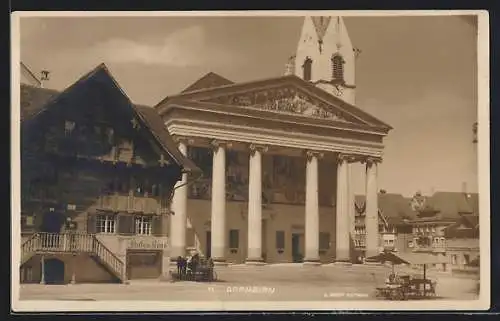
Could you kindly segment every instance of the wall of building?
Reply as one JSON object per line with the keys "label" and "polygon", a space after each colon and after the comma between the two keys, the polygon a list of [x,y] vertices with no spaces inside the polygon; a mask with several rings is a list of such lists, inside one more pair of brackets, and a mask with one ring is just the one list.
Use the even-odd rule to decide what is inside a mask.
{"label": "wall of building", "polygon": [[[305,254],[304,248],[305,236],[305,207],[300,205],[273,204],[262,210],[262,218],[265,222],[263,232],[263,251],[268,263],[292,262],[292,234],[300,234],[300,245],[302,254]],[[247,255],[248,223],[247,225],[248,213],[246,202],[226,202],[226,219],[227,261],[233,263],[243,263]],[[188,204],[188,222],[193,231],[188,231],[187,247],[194,246],[201,254],[206,255],[207,241],[207,233],[210,229],[211,208],[210,201],[189,199]],[[335,209],[331,207],[320,207],[320,232],[330,233],[330,248],[321,253],[321,261],[330,263],[335,253]],[[229,236],[230,230],[238,230],[239,238],[238,249],[231,251],[229,247]],[[279,253],[276,247],[276,231],[285,231],[285,245],[283,253]]]}
{"label": "wall of building", "polygon": [[469,269],[467,262],[466,256],[468,256],[469,262],[479,257],[479,239],[468,238],[466,239],[446,239],[446,253],[452,269]]}
{"label": "wall of building", "polygon": [[[70,283],[74,266],[75,268],[75,278],[77,283],[88,283],[113,282],[113,276],[108,271],[86,254],[81,254],[74,257],[71,255],[45,255],[44,258],[46,260],[54,258],[61,260],[64,264],[64,283]],[[32,280],[25,280],[26,283],[39,283],[41,279],[41,255],[34,255],[29,261],[25,263],[21,269],[21,276],[26,269],[31,269]]]}

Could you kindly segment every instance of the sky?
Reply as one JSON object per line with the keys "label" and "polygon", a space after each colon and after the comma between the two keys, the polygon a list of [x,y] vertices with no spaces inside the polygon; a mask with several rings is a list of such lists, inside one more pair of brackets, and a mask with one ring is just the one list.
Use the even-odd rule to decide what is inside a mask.
{"label": "sky", "polygon": [[[453,16],[344,17],[346,27],[354,46],[362,50],[356,62],[356,105],[394,127],[385,140],[384,158],[378,172],[378,188],[410,197],[418,191],[430,195],[436,191],[459,191],[477,192],[477,154],[472,139],[472,125],[477,119],[477,46],[475,21],[469,17]],[[288,57],[295,53],[303,21],[301,17],[91,17],[82,18],[22,17],[20,38],[21,60],[39,76],[40,70],[50,70],[50,80],[43,85],[48,88],[63,90],[100,63],[105,63],[131,100],[136,103],[154,106],[165,97],[179,92],[211,70],[235,82],[241,82],[283,76]],[[354,192],[364,194],[365,190],[364,167],[357,163],[353,169]]]}

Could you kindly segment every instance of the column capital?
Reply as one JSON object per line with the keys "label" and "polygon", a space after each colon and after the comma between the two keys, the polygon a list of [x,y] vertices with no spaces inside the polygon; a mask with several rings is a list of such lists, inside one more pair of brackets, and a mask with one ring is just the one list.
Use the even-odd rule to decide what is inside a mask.
{"label": "column capital", "polygon": [[187,145],[191,145],[194,144],[195,141],[194,138],[183,136],[174,135],[172,138],[173,138],[174,142],[178,143],[176,144],[183,143]]}
{"label": "column capital", "polygon": [[250,154],[253,155],[254,155],[256,151],[258,151],[262,153],[264,153],[268,151],[268,146],[264,145],[256,144],[250,144],[249,146]]}
{"label": "column capital", "polygon": [[362,159],[362,163],[366,164],[366,165],[370,166],[374,164],[377,164],[382,162],[382,159],[379,157],[366,157]]}
{"label": "column capital", "polygon": [[305,155],[308,161],[309,161],[314,157],[318,159],[322,159],[324,157],[324,153],[319,151],[313,150],[306,150],[305,153]]}
{"label": "column capital", "polygon": [[220,147],[226,148],[230,148],[232,147],[232,143],[233,142],[220,140],[214,139],[210,141],[210,145],[213,150],[215,150]]}
{"label": "column capital", "polygon": [[355,162],[357,160],[356,156],[348,154],[339,153],[338,155],[337,153],[337,162],[340,163],[344,162],[351,163]]}

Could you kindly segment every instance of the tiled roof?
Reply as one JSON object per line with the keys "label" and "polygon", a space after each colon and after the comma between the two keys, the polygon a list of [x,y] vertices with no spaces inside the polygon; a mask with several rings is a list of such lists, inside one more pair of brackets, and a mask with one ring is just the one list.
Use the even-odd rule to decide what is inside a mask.
{"label": "tiled roof", "polygon": [[435,192],[432,196],[428,198],[428,205],[434,209],[439,210],[442,216],[442,217],[453,218],[458,218],[460,213],[472,213],[477,212],[477,206],[474,204],[477,204],[477,194],[469,194],[458,192]]}
{"label": "tiled roof", "polygon": [[234,84],[233,82],[213,72],[210,72],[204,76],[191,85],[187,88],[182,91],[182,93],[193,91],[197,90],[210,88],[223,86],[226,85]]}
{"label": "tiled roof", "polygon": [[20,95],[21,110],[20,111],[21,120],[32,117],[34,115],[38,112],[42,110],[46,103],[52,98],[60,93],[54,90],[31,86],[32,85],[21,84]]}
{"label": "tiled roof", "polygon": [[[462,213],[473,213],[477,215],[464,214],[463,217],[471,224],[479,225],[478,212],[478,193],[472,193],[466,194],[457,192],[436,192],[435,194],[426,197],[426,208],[431,209],[438,213],[430,216],[419,216],[417,212],[413,211],[411,207],[411,198],[404,197],[400,194],[390,193],[378,193],[378,200],[379,210],[389,223],[394,224],[401,222],[405,218],[409,218],[412,222],[435,221],[455,222],[461,219]],[[356,205],[359,209],[363,208],[365,201],[365,195],[355,195],[355,201]]]}
{"label": "tiled roof", "polygon": [[[400,194],[390,193],[378,193],[378,199],[379,211],[385,218],[389,224],[395,224],[402,223],[405,218],[410,219],[414,219],[417,213],[413,212],[409,204],[409,200]],[[355,202],[358,208],[363,208],[365,201],[365,195],[355,195]]]}
{"label": "tiled roof", "polygon": [[197,166],[180,152],[165,126],[161,118],[154,108],[136,105],[131,102],[118,85],[103,63],[62,92],[21,84],[21,120],[24,124],[51,107],[51,103],[56,101],[63,95],[83,84],[87,81],[93,78],[97,80],[99,86],[111,86],[122,94],[122,97],[126,98],[132,108],[142,121],[145,126],[149,128],[167,154],[171,156],[174,161],[186,171],[191,172],[200,172]]}

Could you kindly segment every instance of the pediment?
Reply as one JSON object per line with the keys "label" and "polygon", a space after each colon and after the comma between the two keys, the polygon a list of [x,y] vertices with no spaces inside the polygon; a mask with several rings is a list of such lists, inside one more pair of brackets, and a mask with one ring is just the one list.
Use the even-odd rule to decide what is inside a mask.
{"label": "pediment", "polygon": [[249,90],[244,92],[234,93],[228,93],[214,97],[202,99],[198,101],[227,105],[246,107],[288,114],[293,114],[313,118],[326,119],[339,122],[363,124],[365,123],[350,115],[336,106],[327,102],[299,87],[294,85],[286,85],[270,88]]}

